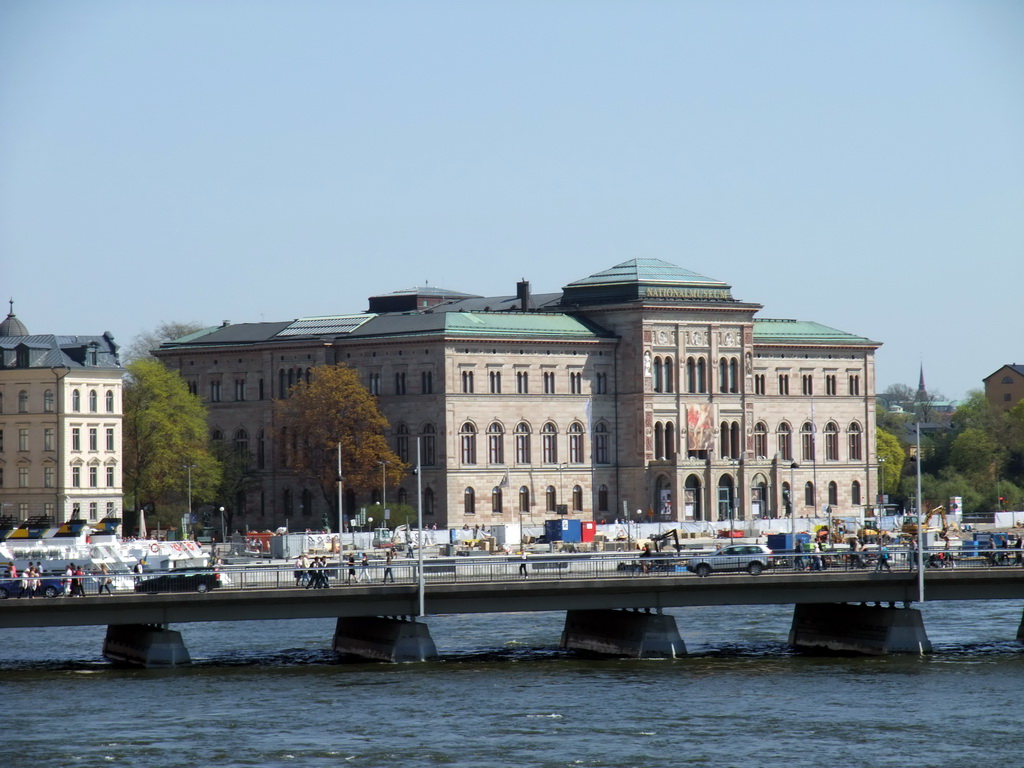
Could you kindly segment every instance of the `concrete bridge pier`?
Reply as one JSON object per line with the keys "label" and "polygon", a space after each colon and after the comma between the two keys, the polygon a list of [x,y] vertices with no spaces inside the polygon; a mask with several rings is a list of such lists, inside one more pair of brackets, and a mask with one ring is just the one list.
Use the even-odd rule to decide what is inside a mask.
{"label": "concrete bridge pier", "polygon": [[338,619],[333,640],[333,650],[340,654],[353,655],[372,660],[394,662],[424,661],[437,658],[438,654],[427,625],[406,617],[355,617]]}
{"label": "concrete bridge pier", "polygon": [[927,637],[920,610],[907,607],[836,603],[832,604],[799,604],[795,606],[788,644],[798,650],[814,653],[840,653],[870,655],[884,655],[890,653],[930,653],[933,647]]}
{"label": "concrete bridge pier", "polygon": [[189,652],[185,646],[180,632],[168,629],[165,625],[132,624],[128,625],[108,625],[102,652],[105,658],[120,663],[149,668],[172,667],[191,664]]}
{"label": "concrete bridge pier", "polygon": [[665,614],[612,609],[597,610],[571,610],[567,612],[565,624],[561,639],[561,648],[607,655],[634,658],[658,658],[684,656],[687,652],[674,618]]}

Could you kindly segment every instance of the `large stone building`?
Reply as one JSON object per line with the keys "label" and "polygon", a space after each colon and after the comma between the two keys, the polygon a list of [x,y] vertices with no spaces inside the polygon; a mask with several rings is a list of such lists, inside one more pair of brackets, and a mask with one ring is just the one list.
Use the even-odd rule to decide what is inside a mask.
{"label": "large stone building", "polygon": [[1024,366],[1015,364],[1007,364],[983,379],[986,397],[992,408],[1000,412],[1008,411],[1024,398]]}
{"label": "large stone building", "polygon": [[[211,328],[163,345],[155,354],[208,403],[211,435],[251,454],[260,489],[228,502],[250,527],[319,525],[329,505],[314,488],[282,467],[272,403],[319,365],[342,363],[354,367],[390,422],[389,440],[402,460],[416,463],[416,437],[421,446],[423,509],[427,522],[445,526],[539,521],[560,515],[596,521],[627,518],[672,522],[785,516],[792,502],[799,516],[830,506],[835,515],[863,511],[876,491],[874,341],[811,322],[757,319],[761,305],[733,299],[730,286],[657,259],[635,259],[569,284],[561,292],[534,296],[524,281],[513,295],[488,298],[421,287],[371,298],[367,313]],[[416,504],[416,479],[410,474],[398,488],[388,488],[386,498]],[[376,492],[345,497],[346,516],[380,496]]]}
{"label": "large stone building", "polygon": [[104,516],[120,516],[122,509],[122,379],[124,371],[118,363],[117,346],[109,333],[97,336],[33,335],[13,313],[13,301],[9,315],[0,325],[0,502],[3,515],[23,520],[44,515],[59,523],[75,517],[95,522]]}

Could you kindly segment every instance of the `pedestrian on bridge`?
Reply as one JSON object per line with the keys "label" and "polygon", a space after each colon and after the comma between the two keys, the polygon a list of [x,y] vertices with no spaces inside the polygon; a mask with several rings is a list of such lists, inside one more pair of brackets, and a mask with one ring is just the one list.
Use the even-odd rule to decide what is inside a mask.
{"label": "pedestrian on bridge", "polygon": [[889,553],[887,545],[883,544],[880,547],[878,561],[876,567],[876,572],[880,572],[883,567],[890,573],[892,573],[892,569],[889,560]]}
{"label": "pedestrian on bridge", "polygon": [[350,553],[348,560],[348,571],[346,584],[351,584],[352,580],[356,577],[355,562],[355,558],[354,553]]}
{"label": "pedestrian on bridge", "polygon": [[386,555],[383,579],[383,583],[387,583],[390,576],[391,583],[395,582],[392,570],[392,561],[394,557],[393,550],[392,548],[387,548]]}
{"label": "pedestrian on bridge", "polygon": [[360,571],[357,583],[369,580],[368,568],[369,564],[368,558],[365,552],[361,553],[360,566]]}

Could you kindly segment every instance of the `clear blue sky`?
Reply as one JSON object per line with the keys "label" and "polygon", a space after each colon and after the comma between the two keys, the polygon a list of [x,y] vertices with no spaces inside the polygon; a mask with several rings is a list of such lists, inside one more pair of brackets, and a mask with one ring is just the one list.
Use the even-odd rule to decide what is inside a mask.
{"label": "clear blue sky", "polygon": [[658,257],[732,284],[735,297],[764,304],[763,316],[814,320],[884,342],[878,357],[878,389],[897,382],[915,386],[923,362],[929,388],[958,399],[1005,362],[1024,363],[1021,334],[1024,281],[1024,1],[846,2],[527,1],[149,0],[145,2],[0,0],[0,295],[33,332],[113,333],[121,344],[164,321],[245,322],[366,310],[366,297],[423,283],[485,295],[510,294],[521,277],[543,293],[632,257]]}

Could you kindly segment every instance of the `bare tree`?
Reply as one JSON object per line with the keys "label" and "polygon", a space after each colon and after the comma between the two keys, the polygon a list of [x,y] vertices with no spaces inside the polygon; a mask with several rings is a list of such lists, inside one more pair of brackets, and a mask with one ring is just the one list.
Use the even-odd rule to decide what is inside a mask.
{"label": "bare tree", "polygon": [[188,322],[175,322],[164,322],[151,331],[138,334],[121,352],[121,361],[123,365],[142,359],[157,359],[151,355],[151,351],[159,347],[162,343],[183,337],[201,330],[207,326],[196,321]]}

